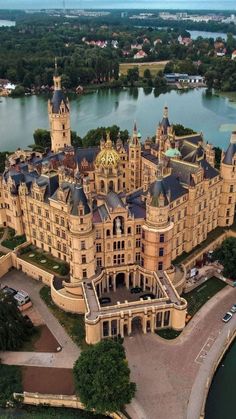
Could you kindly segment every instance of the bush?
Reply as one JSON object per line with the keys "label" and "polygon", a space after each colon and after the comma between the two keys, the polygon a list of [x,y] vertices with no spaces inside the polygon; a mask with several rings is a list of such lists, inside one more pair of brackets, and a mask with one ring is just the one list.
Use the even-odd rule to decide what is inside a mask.
{"label": "bush", "polygon": [[21,370],[19,367],[15,366],[3,365],[0,362],[0,407],[6,407],[8,403],[9,402],[13,403],[14,402],[13,395],[14,392],[19,393],[23,392],[22,391],[22,377]]}

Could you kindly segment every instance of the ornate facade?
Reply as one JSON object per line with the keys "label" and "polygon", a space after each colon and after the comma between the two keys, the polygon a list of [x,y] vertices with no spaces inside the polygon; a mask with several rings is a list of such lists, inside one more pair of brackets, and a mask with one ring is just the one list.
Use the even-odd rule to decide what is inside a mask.
{"label": "ornate facade", "polygon": [[[230,226],[234,219],[236,195],[236,133],[232,133],[229,147],[222,157],[220,171],[214,167],[214,151],[211,145],[204,143],[201,133],[177,138],[169,121],[167,107],[157,130],[155,140],[146,139],[143,144],[135,123],[131,138],[124,145],[119,137],[113,145],[108,132],[106,139],[101,139],[100,147],[80,148],[71,148],[69,104],[61,89],[60,78],[57,74],[54,78],[55,91],[48,107],[51,132],[52,151],[46,155],[19,150],[7,159],[5,171],[0,178],[0,225],[13,227],[17,234],[25,234],[28,241],[37,247],[70,264],[70,276],[65,280],[57,277],[52,281],[51,288],[53,301],[64,310],[85,314],[86,336],[87,343],[95,343],[104,337],[129,334],[137,327],[142,329],[144,333],[167,327],[180,331],[185,325],[187,302],[179,296],[185,284],[185,279],[181,271],[171,263],[184,252],[188,252],[207,238],[207,234],[218,226]],[[136,286],[141,288],[140,294],[131,293]]]}

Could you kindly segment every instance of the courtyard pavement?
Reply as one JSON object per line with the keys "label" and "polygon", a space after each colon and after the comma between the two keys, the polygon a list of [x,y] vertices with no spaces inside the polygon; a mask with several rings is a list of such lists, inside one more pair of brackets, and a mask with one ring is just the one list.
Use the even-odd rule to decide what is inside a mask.
{"label": "courtyard pavement", "polygon": [[17,290],[22,289],[26,291],[30,295],[33,305],[37,310],[45,323],[59,343],[62,349],[59,353],[21,352],[0,352],[0,358],[3,363],[14,365],[41,366],[44,367],[72,368],[74,363],[78,358],[80,354],[80,350],[54,316],[41,298],[39,292],[43,285],[43,284],[31,278],[30,278],[20,271],[12,270],[2,277],[0,281],[1,286],[7,285],[12,287]]}
{"label": "courtyard pavement", "polygon": [[[198,412],[204,390],[203,385],[206,381],[207,376],[205,367],[213,355],[213,349],[223,344],[218,338],[221,333],[227,336],[229,330],[236,329],[236,314],[228,324],[224,324],[221,319],[225,313],[236,301],[236,290],[227,285],[223,290],[214,296],[193,318],[178,338],[174,340],[165,340],[155,334],[138,334],[132,337],[126,337],[124,343],[133,381],[137,383],[137,392],[134,401],[127,407],[127,411],[133,419],[155,419],[199,419]],[[191,393],[193,385],[195,394]]]}

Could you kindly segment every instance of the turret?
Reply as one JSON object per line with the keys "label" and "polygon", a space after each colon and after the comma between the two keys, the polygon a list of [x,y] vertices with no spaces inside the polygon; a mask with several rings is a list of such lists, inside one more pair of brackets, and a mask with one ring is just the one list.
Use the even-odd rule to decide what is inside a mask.
{"label": "turret", "polygon": [[74,185],[71,198],[71,207],[69,221],[70,251],[71,282],[77,282],[82,281],[95,275],[95,263],[94,244],[95,236],[92,221],[92,213],[90,207],[89,207],[87,198],[84,192],[83,187],[80,181],[77,181]]}
{"label": "turret", "polygon": [[221,166],[220,170],[221,176],[223,179],[223,183],[220,197],[219,220],[219,226],[228,226],[232,224],[234,220],[235,209],[236,195],[236,131],[232,133],[230,143],[226,152],[222,154]]}
{"label": "turret", "polygon": [[71,145],[71,137],[70,116],[69,101],[65,96],[62,90],[61,83],[61,76],[58,75],[57,66],[57,62],[55,62],[55,71],[53,79],[54,83],[54,91],[52,99],[48,101],[48,112],[50,125],[51,141],[51,147],[52,151],[57,152],[62,149],[66,147]]}
{"label": "turret", "polygon": [[146,203],[146,217],[145,222],[142,228],[143,229],[142,240],[142,260],[144,268],[153,271],[162,271],[168,269],[171,265],[171,255],[172,249],[171,244],[173,233],[173,223],[169,221],[169,208],[170,200],[168,192],[166,188],[162,173],[162,168],[160,163],[158,170],[156,181],[150,186]]}
{"label": "turret", "polygon": [[141,135],[138,131],[137,129],[136,122],[134,124],[133,133],[129,143],[129,188],[130,190],[134,190],[140,187],[141,185],[141,145],[140,141],[141,139]]}

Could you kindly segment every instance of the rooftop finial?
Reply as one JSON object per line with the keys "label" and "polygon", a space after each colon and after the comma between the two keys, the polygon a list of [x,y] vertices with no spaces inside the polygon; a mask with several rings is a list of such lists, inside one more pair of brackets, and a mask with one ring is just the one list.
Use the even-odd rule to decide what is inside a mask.
{"label": "rooftop finial", "polygon": [[168,118],[168,107],[166,104],[164,107],[163,116],[164,118]]}
{"label": "rooftop finial", "polygon": [[58,70],[57,61],[57,57],[55,57],[55,74],[54,72],[55,76],[58,76]]}

